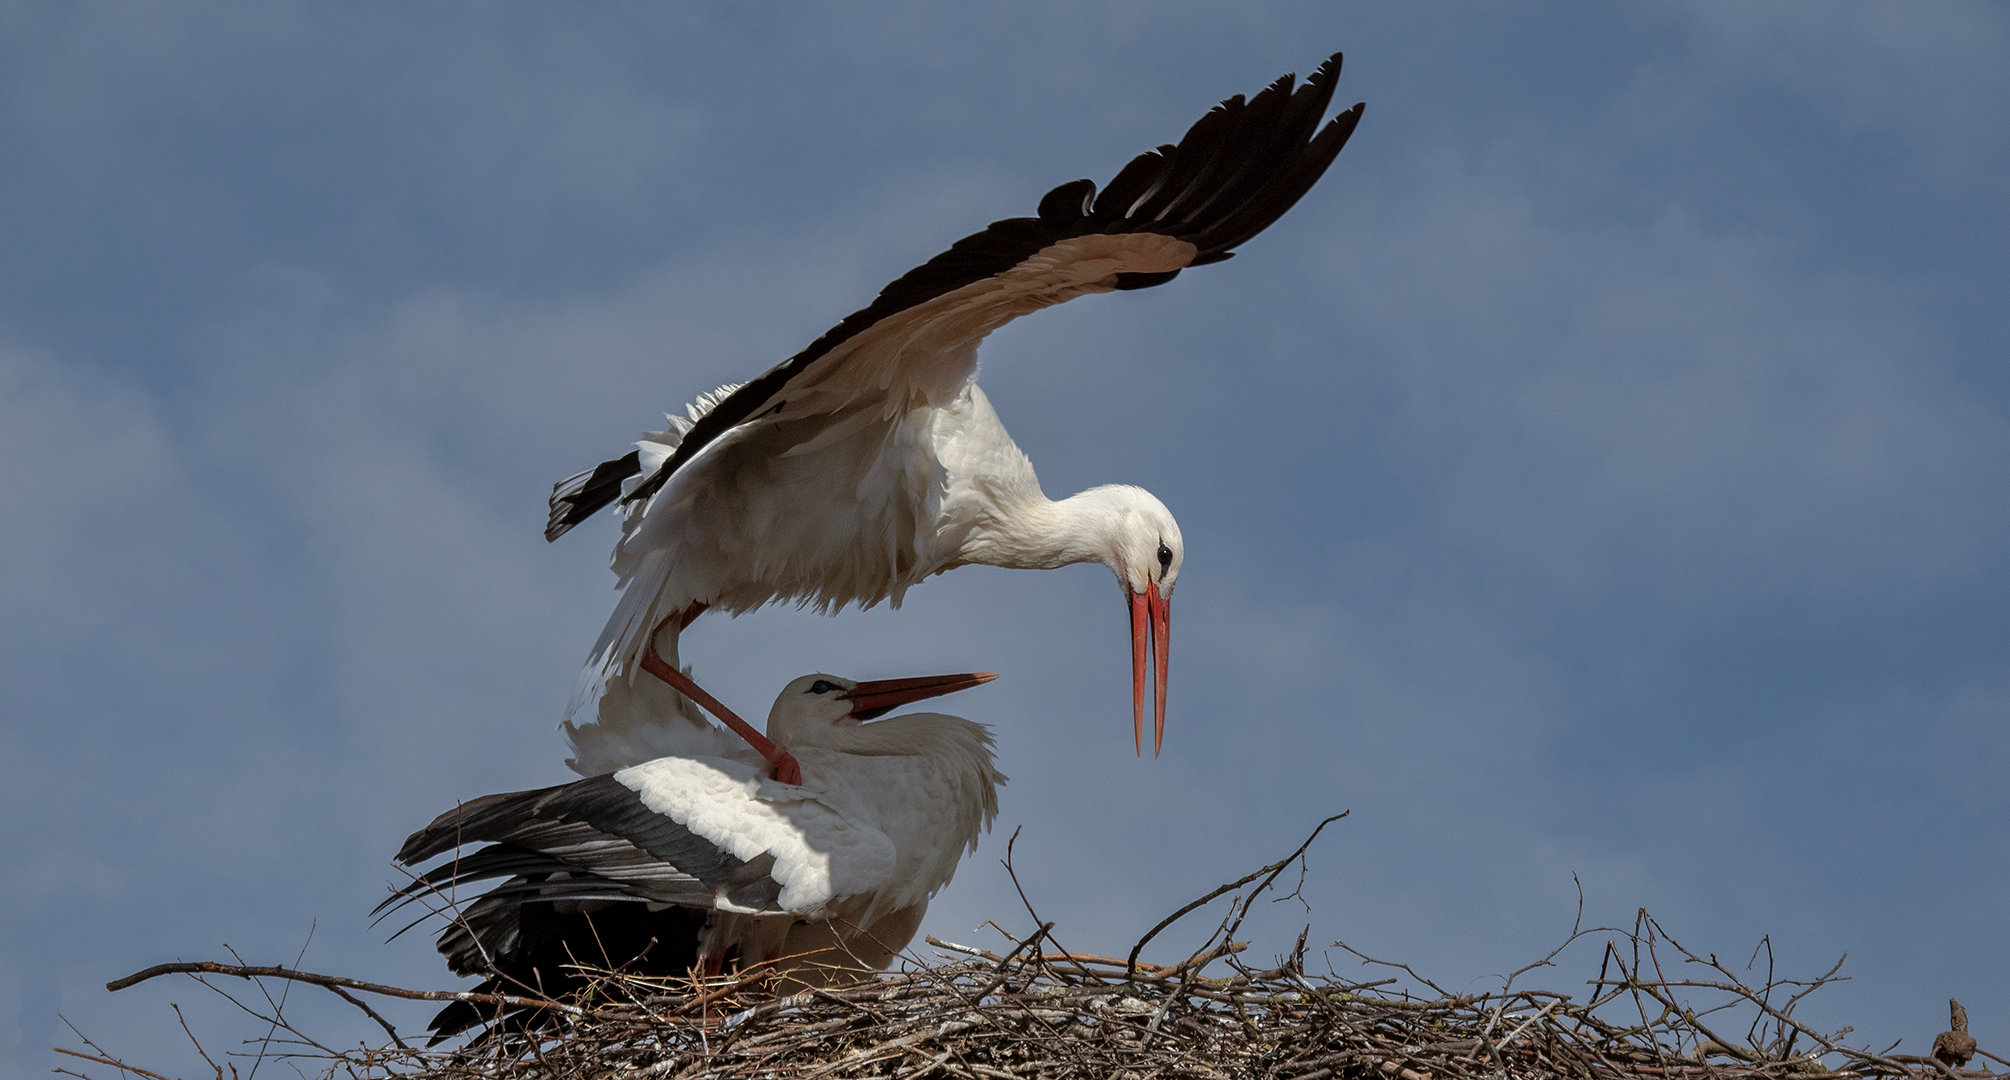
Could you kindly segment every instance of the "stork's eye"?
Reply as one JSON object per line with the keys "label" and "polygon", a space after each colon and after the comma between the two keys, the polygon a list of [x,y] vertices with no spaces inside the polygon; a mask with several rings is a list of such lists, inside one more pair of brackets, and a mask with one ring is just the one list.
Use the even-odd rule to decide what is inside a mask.
{"label": "stork's eye", "polygon": [[1162,542],[1157,549],[1157,556],[1161,569],[1161,578],[1169,570],[1172,559],[1172,551]]}
{"label": "stork's eye", "polygon": [[806,692],[813,695],[823,695],[842,688],[827,680],[818,679]]}

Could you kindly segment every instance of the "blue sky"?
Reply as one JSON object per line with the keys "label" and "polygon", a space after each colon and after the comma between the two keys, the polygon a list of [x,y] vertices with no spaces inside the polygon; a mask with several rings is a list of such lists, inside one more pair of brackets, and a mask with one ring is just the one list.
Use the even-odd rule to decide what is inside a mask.
{"label": "blue sky", "polygon": [[[1300,924],[1465,987],[1541,955],[1569,929],[1581,879],[1589,922],[1626,922],[1643,905],[1696,948],[1742,958],[1769,933],[1786,970],[1813,974],[1847,951],[1854,979],[1809,1002],[1814,1020],[1920,1053],[1960,996],[1986,1049],[2007,1046],[2010,889],[2010,366],[2010,15],[1993,5],[1266,5],[347,7],[0,5],[0,677],[5,679],[0,1067],[42,1073],[63,1014],[108,1049],[165,1070],[199,1069],[166,1003],[234,1040],[242,1028],[187,983],[105,994],[102,981],[172,957],[291,962],[314,927],[304,966],[415,986],[448,983],[425,939],[385,943],[367,921],[403,835],[461,797],[567,780],[554,723],[613,597],[606,520],[543,544],[543,496],[703,390],[766,369],[956,238],[1178,134],[1213,102],[1346,50],[1340,101],[1370,103],[1360,131],[1319,188],[1236,259],[1148,292],[1086,299],[1006,328],[985,346],[983,383],[1053,496],[1107,481],[1146,485],[1178,514],[1186,539],[1165,757],[1130,756],[1124,607],[1106,572],[962,570],[913,591],[904,609],[823,618],[782,610],[694,626],[684,654],[721,696],[758,716],[791,676],[1002,672],[953,710],[994,726],[1010,781],[997,834],[936,903],[927,928],[963,940],[1027,922],[995,861],[1016,826],[1021,880],[1075,948],[1118,952],[1179,903],[1289,850],[1317,818],[1352,807],[1315,852],[1302,908],[1268,907],[1250,924],[1259,952],[1285,949]],[[1550,980],[1573,990],[1592,958]]]}

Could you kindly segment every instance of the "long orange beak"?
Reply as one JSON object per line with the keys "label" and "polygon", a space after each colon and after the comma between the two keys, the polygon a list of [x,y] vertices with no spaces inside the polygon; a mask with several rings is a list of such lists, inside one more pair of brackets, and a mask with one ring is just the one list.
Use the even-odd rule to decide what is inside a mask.
{"label": "long orange beak", "polygon": [[861,720],[870,720],[902,705],[978,686],[998,678],[995,673],[970,673],[863,682],[859,682],[845,697],[855,706],[849,716]]}
{"label": "long orange beak", "polygon": [[1169,661],[1169,599],[1162,597],[1155,582],[1151,582],[1144,594],[1130,593],[1134,688],[1134,735],[1137,751],[1141,757],[1148,649],[1155,657],[1154,711],[1155,715],[1154,757],[1158,756],[1163,742]]}

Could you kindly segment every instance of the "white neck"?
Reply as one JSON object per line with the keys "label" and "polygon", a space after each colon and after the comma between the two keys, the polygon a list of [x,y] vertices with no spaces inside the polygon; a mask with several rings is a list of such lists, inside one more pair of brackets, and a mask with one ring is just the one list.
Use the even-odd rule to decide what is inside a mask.
{"label": "white neck", "polygon": [[1048,500],[1038,489],[1018,492],[974,529],[962,547],[962,561],[1016,569],[1051,569],[1080,562],[1099,562],[1117,571],[1118,525],[1135,489],[1111,484],[1084,491],[1059,501]]}
{"label": "white neck", "polygon": [[982,725],[957,717],[933,713],[912,713],[864,723],[819,724],[796,735],[794,745],[816,746],[844,753],[865,756],[936,756],[956,759],[960,763],[990,762],[991,737]]}

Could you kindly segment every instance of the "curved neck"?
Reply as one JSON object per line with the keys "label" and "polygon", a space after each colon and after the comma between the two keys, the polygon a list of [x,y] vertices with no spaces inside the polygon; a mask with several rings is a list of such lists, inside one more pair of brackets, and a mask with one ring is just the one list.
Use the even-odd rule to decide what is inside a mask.
{"label": "curved neck", "polygon": [[1039,490],[1021,494],[974,530],[965,547],[967,561],[1015,569],[1050,569],[1081,562],[1098,562],[1110,566],[1117,557],[1116,531],[1119,518],[1112,488],[1103,487],[1081,492],[1060,501],[1049,500]]}

